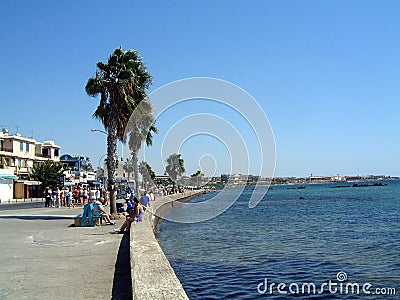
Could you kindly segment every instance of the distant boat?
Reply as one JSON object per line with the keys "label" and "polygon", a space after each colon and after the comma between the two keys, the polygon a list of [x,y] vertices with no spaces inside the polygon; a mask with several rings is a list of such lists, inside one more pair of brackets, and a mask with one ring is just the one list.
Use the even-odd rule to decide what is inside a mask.
{"label": "distant boat", "polygon": [[286,189],[304,189],[307,187],[303,186],[298,186],[300,187],[289,187]]}

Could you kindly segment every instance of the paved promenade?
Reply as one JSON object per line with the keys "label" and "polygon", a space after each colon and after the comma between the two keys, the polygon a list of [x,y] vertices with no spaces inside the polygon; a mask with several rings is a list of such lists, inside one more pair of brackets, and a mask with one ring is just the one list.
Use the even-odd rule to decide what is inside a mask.
{"label": "paved promenade", "polygon": [[131,299],[131,284],[129,260],[129,236],[111,233],[114,228],[121,225],[124,220],[117,220],[117,226],[77,227],[70,227],[73,222],[73,216],[82,212],[82,208],[23,208],[23,205],[17,204],[11,209],[3,210],[0,205],[0,299]]}
{"label": "paved promenade", "polygon": [[35,202],[33,203],[42,202],[44,203],[44,198],[24,198],[22,199],[0,199],[0,205],[13,204],[30,203]]}
{"label": "paved promenade", "polygon": [[[116,226],[105,225],[93,227],[73,227],[74,216],[82,212],[82,208],[45,208],[39,203],[0,205],[0,299],[169,299],[187,299],[187,296],[153,234],[157,220],[149,212],[157,210],[165,212],[173,208],[169,201],[181,199],[183,195],[175,195],[168,198],[158,198],[156,202],[152,202],[152,208],[146,212],[145,221],[134,226],[130,234],[114,234],[113,229],[120,226],[124,220],[116,220]],[[183,201],[187,201],[203,191],[188,192]]]}

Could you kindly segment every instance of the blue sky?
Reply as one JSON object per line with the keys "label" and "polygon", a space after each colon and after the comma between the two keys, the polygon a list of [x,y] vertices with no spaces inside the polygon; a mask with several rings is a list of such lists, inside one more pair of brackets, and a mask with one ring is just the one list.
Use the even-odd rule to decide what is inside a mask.
{"label": "blue sky", "polygon": [[[273,130],[276,142],[276,176],[307,176],[311,174],[375,174],[400,175],[400,145],[398,140],[400,100],[400,20],[398,16],[400,1],[390,1],[185,1],[6,1],[0,1],[0,66],[0,125],[7,126],[12,133],[19,127],[19,133],[39,140],[52,139],[62,147],[62,153],[79,154],[91,157],[95,168],[105,151],[105,136],[100,133],[90,133],[91,128],[103,129],[99,122],[91,118],[98,101],[89,97],[83,92],[87,79],[95,73],[95,66],[98,61],[106,61],[113,50],[121,45],[126,49],[138,49],[154,78],[150,92],[170,82],[189,77],[214,77],[229,81],[241,87],[254,97],[266,114]],[[191,101],[180,109],[172,110],[157,122],[160,132],[155,138],[155,150],[160,145],[167,128],[190,112],[213,113],[229,120],[249,140],[250,172],[256,172],[260,154],[252,146],[251,133],[235,114],[206,101]],[[189,176],[198,169],[200,156],[210,152],[217,161],[216,175],[232,170],[221,143],[208,136],[198,136],[187,141],[181,149]],[[146,156],[157,173],[162,173],[162,157],[154,150]],[[234,171],[243,172],[243,165],[234,165]]]}

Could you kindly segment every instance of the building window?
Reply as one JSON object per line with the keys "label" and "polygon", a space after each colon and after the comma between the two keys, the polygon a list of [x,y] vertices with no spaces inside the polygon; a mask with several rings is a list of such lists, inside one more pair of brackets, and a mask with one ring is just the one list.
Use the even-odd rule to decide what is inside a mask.
{"label": "building window", "polygon": [[59,155],[59,149],[55,149],[54,152],[54,154],[57,158]]}
{"label": "building window", "polygon": [[48,156],[49,155],[48,150],[49,149],[43,149],[42,152],[43,156]]}
{"label": "building window", "polygon": [[29,144],[30,143],[26,143],[26,152],[29,152],[30,151],[29,147],[30,149]]}
{"label": "building window", "polygon": [[17,163],[19,168],[23,167],[22,166],[22,160],[20,159],[18,159]]}
{"label": "building window", "polygon": [[20,150],[22,153],[24,146],[23,148],[24,144],[23,142],[20,142]]}

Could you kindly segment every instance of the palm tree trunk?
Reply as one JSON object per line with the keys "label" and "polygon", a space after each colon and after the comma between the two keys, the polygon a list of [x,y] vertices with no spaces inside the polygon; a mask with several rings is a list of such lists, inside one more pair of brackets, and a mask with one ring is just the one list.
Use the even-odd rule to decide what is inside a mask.
{"label": "palm tree trunk", "polygon": [[139,183],[138,172],[139,174],[138,167],[138,160],[137,153],[136,151],[132,151],[132,157],[133,169],[135,185],[135,191],[138,198],[139,196]]}
{"label": "palm tree trunk", "polygon": [[110,214],[114,215],[117,213],[116,202],[116,183],[115,179],[116,167],[116,163],[117,141],[117,126],[114,121],[112,125],[111,123],[108,128],[107,145],[107,162],[108,190],[110,193]]}

